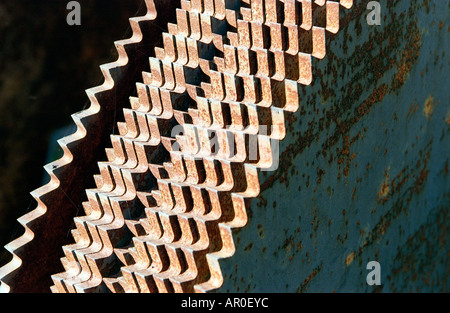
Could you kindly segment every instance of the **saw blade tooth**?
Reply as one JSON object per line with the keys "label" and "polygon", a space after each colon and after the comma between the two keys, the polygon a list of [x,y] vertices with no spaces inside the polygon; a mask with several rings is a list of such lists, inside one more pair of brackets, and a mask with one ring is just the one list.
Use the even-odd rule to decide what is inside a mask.
{"label": "saw blade tooth", "polygon": [[[159,31],[161,47],[150,46],[154,51],[153,57],[139,57],[134,66],[143,66],[142,81],[135,83],[136,96],[129,97],[130,108],[124,108],[122,118],[115,125],[119,133],[111,135],[111,148],[106,148],[107,161],[98,163],[100,174],[93,175],[97,189],[86,189],[84,207],[86,216],[75,217],[72,233],[75,243],[63,247],[65,257],[61,259],[65,272],[52,275],[51,292],[101,292],[108,289],[114,292],[204,292],[220,287],[223,281],[219,260],[233,255],[235,250],[231,229],[245,226],[248,220],[246,212],[250,200],[260,193],[258,170],[274,167],[275,142],[286,137],[285,112],[296,112],[300,106],[301,87],[313,83],[312,58],[323,59],[326,53],[326,32],[337,33],[339,29],[339,8],[351,8],[353,1],[299,0],[214,0],[181,0],[181,8],[174,9],[176,24],[168,24],[166,32]],[[65,176],[64,167],[79,143],[84,141],[90,125],[99,120],[97,115],[117,90],[116,85],[122,86],[118,79],[127,67],[128,61],[137,58],[148,37],[142,28],[156,19],[156,7],[154,1],[147,1],[147,16],[129,19],[134,37],[114,43],[119,54],[119,61],[101,66],[105,81],[104,85],[86,91],[91,103],[91,108],[72,116],[78,128],[76,133],[60,141],[67,159],[45,166],[51,177],[49,185],[32,193],[39,203],[37,210],[18,220],[26,227],[25,235],[9,245],[16,261],[21,257],[21,250],[34,236],[33,230],[46,209],[43,199],[56,190]],[[10,274],[18,267],[13,263],[0,271],[0,277],[6,281],[1,288],[9,288]],[[173,126],[181,127],[182,133],[172,133]],[[122,264],[119,274],[115,269]]]}

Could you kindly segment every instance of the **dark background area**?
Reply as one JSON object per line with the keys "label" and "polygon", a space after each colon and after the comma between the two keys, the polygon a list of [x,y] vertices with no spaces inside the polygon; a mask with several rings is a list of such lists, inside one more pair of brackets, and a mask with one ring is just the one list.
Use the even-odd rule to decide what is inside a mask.
{"label": "dark background area", "polygon": [[70,115],[87,107],[89,102],[84,90],[102,83],[103,79],[99,65],[117,60],[117,55],[113,42],[131,36],[128,18],[141,15],[145,12],[144,0],[81,0],[81,26],[69,26],[65,20],[70,11],[66,9],[68,0],[18,0],[12,1],[0,0],[0,247],[0,267],[10,259],[10,255],[2,246],[22,234],[23,229],[15,219],[35,208],[35,202],[29,193],[42,185],[46,175],[43,166],[53,158],[47,154],[50,146],[55,144],[52,134],[57,130],[68,125],[76,129]]}

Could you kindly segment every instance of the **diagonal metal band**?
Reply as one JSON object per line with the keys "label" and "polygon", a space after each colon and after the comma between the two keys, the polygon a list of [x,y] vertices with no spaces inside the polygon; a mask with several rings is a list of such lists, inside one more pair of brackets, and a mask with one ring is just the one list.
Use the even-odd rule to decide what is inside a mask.
{"label": "diagonal metal band", "polygon": [[[152,54],[154,45],[159,43],[160,30],[154,24],[163,25],[167,23],[170,12],[174,10],[177,1],[145,0],[146,12],[144,16],[130,19],[130,23],[133,33],[132,38],[115,42],[118,55],[117,61],[100,66],[105,79],[102,85],[86,91],[90,101],[89,108],[72,116],[77,128],[75,133],[58,141],[65,154],[62,158],[44,167],[51,177],[51,182],[31,193],[38,203],[36,208],[18,220],[25,230],[24,234],[7,245],[6,249],[13,254],[13,259],[0,270],[0,292],[48,292],[51,282],[50,276],[60,265],[61,246],[67,242],[66,235],[73,222],[73,218],[77,213],[84,196],[88,181],[95,169],[96,163],[102,156],[110,132],[114,127],[115,116],[124,107],[128,97],[133,91],[135,82],[140,75],[141,70],[140,66],[146,58],[147,53]],[[163,14],[157,15],[157,11]]]}

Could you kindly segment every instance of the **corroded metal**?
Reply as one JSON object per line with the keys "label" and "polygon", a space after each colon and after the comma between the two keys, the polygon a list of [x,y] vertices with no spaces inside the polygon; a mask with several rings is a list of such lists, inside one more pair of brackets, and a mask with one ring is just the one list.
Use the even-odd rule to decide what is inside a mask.
{"label": "corroded metal", "polygon": [[[450,226],[450,181],[448,171],[450,152],[450,112],[448,90],[444,87],[448,74],[448,1],[393,1],[381,0],[381,26],[369,26],[366,22],[368,1],[355,1],[352,10],[341,12],[340,31],[327,44],[327,57],[314,64],[314,82],[302,91],[302,101],[298,111],[286,116],[287,136],[280,144],[280,166],[277,171],[260,174],[261,192],[248,209],[249,221],[246,227],[235,231],[236,252],[232,258],[220,261],[225,284],[217,291],[227,292],[450,292],[449,242],[446,233]],[[365,280],[369,272],[366,268],[369,261],[379,261],[381,269],[381,285],[369,286]]]}
{"label": "corroded metal", "polygon": [[[361,29],[368,1],[284,0],[182,0],[174,14],[177,22],[168,24],[153,52],[135,65],[142,74],[142,80],[134,79],[137,95],[129,98],[130,106],[123,109],[123,120],[117,124],[118,134],[112,133],[110,147],[106,149],[107,161],[98,163],[99,174],[95,176],[96,188],[84,191],[84,216],[74,217],[73,244],[63,246],[62,273],[52,266],[52,292],[203,292],[217,289],[225,291],[306,291],[408,290],[413,285],[403,281],[403,276],[415,281],[420,277],[432,289],[448,290],[445,229],[448,224],[448,193],[440,194],[441,190],[448,190],[448,114],[441,91],[424,98],[417,90],[414,101],[409,98],[413,68],[419,61],[424,35],[413,16],[415,12],[431,8],[428,1],[387,3],[391,15],[382,31]],[[367,287],[365,277],[365,262],[379,260],[383,267],[383,286]],[[279,169],[265,172],[276,164],[274,143],[281,140]],[[11,274],[6,282],[13,287],[18,272],[7,269]],[[151,1],[147,1],[151,17],[159,16]],[[430,176],[444,188],[433,190]],[[432,260],[436,254],[433,265],[424,264],[424,260]],[[412,119],[422,128],[411,127]],[[401,221],[412,215],[405,226]],[[405,98],[413,104],[404,107]],[[33,241],[45,242],[37,236]],[[406,124],[397,121],[406,117]]]}
{"label": "corroded metal", "polygon": [[[73,232],[75,243],[64,247],[65,256],[62,260],[66,271],[53,276],[53,292],[89,292],[109,290],[115,292],[203,292],[221,287],[223,280],[218,260],[232,256],[234,252],[231,228],[242,227],[247,223],[246,209],[250,200],[259,194],[258,170],[273,166],[271,139],[282,140],[285,134],[284,112],[295,112],[299,106],[299,88],[312,82],[312,58],[321,59],[325,56],[325,34],[338,32],[339,3],[331,1],[226,1],[217,1],[181,1],[181,8],[176,10],[177,24],[169,24],[167,33],[163,33],[163,48],[155,48],[155,57],[149,58],[150,72],[143,72],[143,83],[137,83],[138,97],[130,97],[131,109],[124,109],[125,122],[119,123],[120,135],[112,135],[112,149],[107,149],[108,161],[99,163],[100,175],[96,176],[97,189],[87,191],[88,202],[84,203],[86,216],[74,218],[77,227]],[[261,133],[261,126],[270,127],[270,133]],[[171,131],[178,126],[182,130],[179,135]],[[323,20],[324,25],[316,25],[316,20]],[[257,143],[252,151],[251,140]],[[310,44],[302,45],[308,37]],[[218,139],[213,145],[212,136]],[[258,157],[251,159],[252,152]]]}
{"label": "corroded metal", "polygon": [[[13,260],[0,269],[0,290],[4,292],[47,292],[51,284],[50,276],[60,267],[61,245],[67,242],[67,233],[73,223],[73,218],[81,208],[80,204],[85,196],[85,190],[95,169],[97,160],[104,154],[104,147],[115,122],[115,117],[125,105],[142,70],[140,66],[153,51],[153,47],[158,44],[160,31],[155,33],[153,23],[166,24],[169,19],[171,11],[175,9],[176,1],[146,0],[147,9],[146,16],[130,19],[133,36],[129,39],[119,41],[115,43],[118,54],[118,61],[100,66],[105,79],[103,85],[86,90],[90,103],[89,108],[72,116],[77,128],[77,132],[58,141],[65,154],[62,158],[45,166],[45,170],[49,173],[51,179],[49,183],[31,193],[37,202],[36,208],[18,220],[25,229],[24,234],[7,245],[6,249],[13,254]],[[156,15],[157,9],[161,15]]]}

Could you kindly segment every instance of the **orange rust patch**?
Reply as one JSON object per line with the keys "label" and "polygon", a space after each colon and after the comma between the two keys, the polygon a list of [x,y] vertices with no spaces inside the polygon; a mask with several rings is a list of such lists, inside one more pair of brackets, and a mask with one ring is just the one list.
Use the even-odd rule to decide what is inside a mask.
{"label": "orange rust patch", "polygon": [[418,104],[414,103],[413,102],[410,106],[409,110],[407,114],[407,117],[408,119],[411,114],[416,112],[418,107]]}
{"label": "orange rust patch", "polygon": [[432,95],[430,95],[426,100],[424,104],[423,113],[425,117],[429,120],[430,120],[434,112],[435,107],[436,103]]}
{"label": "orange rust patch", "polygon": [[382,203],[386,202],[388,198],[387,196],[388,196],[390,189],[390,182],[389,184],[390,175],[389,173],[390,165],[387,170],[385,172],[385,180],[381,185],[380,189],[377,195],[377,202]]}
{"label": "orange rust patch", "polygon": [[[421,42],[422,38],[419,31],[410,32],[415,35],[410,37],[409,41],[402,53],[402,57],[400,61],[396,63],[397,73],[393,80],[391,87],[391,92],[397,90],[404,85],[407,79],[412,68],[417,62],[420,51],[422,44]],[[418,30],[417,21],[410,24],[407,28]]]}
{"label": "orange rust patch", "polygon": [[353,252],[349,254],[346,258],[345,262],[348,267],[353,261],[355,256],[355,252]]}
{"label": "orange rust patch", "polygon": [[311,281],[322,269],[322,264],[314,269],[313,270],[309,276],[305,279],[301,285],[297,290],[297,292],[303,292],[307,291],[308,287],[308,285]]}

